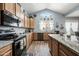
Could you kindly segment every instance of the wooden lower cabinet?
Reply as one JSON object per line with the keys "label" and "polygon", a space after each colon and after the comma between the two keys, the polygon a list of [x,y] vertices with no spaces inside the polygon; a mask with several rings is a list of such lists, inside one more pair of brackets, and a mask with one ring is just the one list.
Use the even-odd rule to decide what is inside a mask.
{"label": "wooden lower cabinet", "polygon": [[33,32],[33,40],[36,41],[37,41],[37,33]]}
{"label": "wooden lower cabinet", "polygon": [[50,38],[51,42],[51,52],[52,56],[79,56],[79,53],[76,52],[70,48],[57,41],[56,39],[52,38]]}
{"label": "wooden lower cabinet", "polygon": [[12,56],[12,44],[10,44],[2,48],[0,48],[0,56]]}
{"label": "wooden lower cabinet", "polygon": [[39,41],[43,41],[43,33],[37,33],[37,40]]}
{"label": "wooden lower cabinet", "polygon": [[63,51],[59,49],[59,56],[67,56]]}
{"label": "wooden lower cabinet", "polygon": [[52,41],[51,44],[52,50],[51,48],[52,52],[53,57],[54,56],[58,56],[58,42],[54,39],[50,40]]}
{"label": "wooden lower cabinet", "polygon": [[33,40],[38,41],[48,41],[49,40],[48,33],[35,33],[34,31],[33,36]]}
{"label": "wooden lower cabinet", "polygon": [[31,44],[33,40],[33,36],[32,38],[33,33],[29,33],[27,36],[27,37],[26,41],[27,39],[26,44],[26,49],[28,49]]}
{"label": "wooden lower cabinet", "polygon": [[34,31],[33,36],[33,40],[36,41],[43,41],[43,33],[35,33]]}
{"label": "wooden lower cabinet", "polygon": [[9,51],[2,56],[12,56],[12,50]]}
{"label": "wooden lower cabinet", "polygon": [[78,56],[79,54],[73,50],[64,45],[60,43],[59,46],[59,55],[68,56]]}
{"label": "wooden lower cabinet", "polygon": [[48,41],[49,39],[48,33],[46,31],[44,34],[43,32],[43,37],[44,41]]}
{"label": "wooden lower cabinet", "polygon": [[50,53],[53,54],[51,52],[52,50],[51,49],[52,47],[51,46],[52,40],[50,39],[52,39],[49,35],[49,39],[48,44]]}

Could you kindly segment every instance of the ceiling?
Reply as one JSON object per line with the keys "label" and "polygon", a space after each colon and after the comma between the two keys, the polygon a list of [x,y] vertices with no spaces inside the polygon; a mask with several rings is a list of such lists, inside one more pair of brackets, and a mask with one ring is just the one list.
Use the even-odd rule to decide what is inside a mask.
{"label": "ceiling", "polygon": [[30,14],[31,13],[37,12],[44,9],[49,9],[56,12],[63,14],[67,14],[68,13],[73,9],[74,9],[79,6],[79,3],[21,3],[22,8],[27,12]]}
{"label": "ceiling", "polygon": [[76,9],[70,13],[65,16],[67,17],[79,17],[79,8]]}

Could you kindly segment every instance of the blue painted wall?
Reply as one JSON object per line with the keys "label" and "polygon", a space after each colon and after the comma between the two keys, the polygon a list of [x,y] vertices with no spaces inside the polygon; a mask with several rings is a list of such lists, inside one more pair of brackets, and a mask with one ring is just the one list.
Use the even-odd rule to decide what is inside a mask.
{"label": "blue painted wall", "polygon": [[[42,32],[39,28],[40,18],[40,14],[47,13],[48,13],[52,14],[54,22],[54,26],[56,26],[56,23],[60,24],[58,25],[63,24],[63,27],[65,23],[64,16],[61,14],[47,9],[44,10],[41,10],[41,11],[34,13],[38,16],[36,17],[35,18],[36,25],[34,31],[35,32]],[[51,32],[51,33],[55,31],[53,30],[49,32]]]}

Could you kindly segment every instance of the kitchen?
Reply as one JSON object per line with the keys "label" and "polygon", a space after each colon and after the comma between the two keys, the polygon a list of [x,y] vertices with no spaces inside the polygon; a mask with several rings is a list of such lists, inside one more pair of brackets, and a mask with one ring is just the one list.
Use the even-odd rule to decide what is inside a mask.
{"label": "kitchen", "polygon": [[79,9],[79,3],[0,3],[0,56],[78,56],[79,54],[79,13],[78,15]]}

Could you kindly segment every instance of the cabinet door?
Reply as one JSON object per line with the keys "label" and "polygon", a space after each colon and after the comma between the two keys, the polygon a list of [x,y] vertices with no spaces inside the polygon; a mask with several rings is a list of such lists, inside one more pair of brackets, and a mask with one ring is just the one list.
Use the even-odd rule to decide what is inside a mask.
{"label": "cabinet door", "polygon": [[4,10],[4,3],[0,3],[0,10]]}
{"label": "cabinet door", "polygon": [[16,17],[17,15],[20,19],[21,11],[21,6],[18,4],[16,4]]}
{"label": "cabinet door", "polygon": [[24,13],[22,11],[20,14],[20,19],[26,19],[24,17]]}
{"label": "cabinet door", "polygon": [[32,28],[34,28],[34,25],[35,23],[33,18],[30,19],[31,27]]}
{"label": "cabinet door", "polygon": [[33,28],[35,27],[35,20],[32,18],[30,18],[30,27]]}
{"label": "cabinet door", "polygon": [[43,33],[37,33],[37,40],[39,41],[43,41]]}
{"label": "cabinet door", "polygon": [[54,56],[58,56],[58,42],[54,39],[52,37],[52,55]]}
{"label": "cabinet door", "polygon": [[29,48],[30,44],[30,35],[28,33],[27,38],[26,44],[27,46],[26,45],[27,49]]}
{"label": "cabinet door", "polygon": [[29,33],[27,36],[27,44],[26,42],[27,46],[27,50],[28,49],[32,42],[32,33]]}
{"label": "cabinet door", "polygon": [[35,28],[35,20],[33,18],[32,23],[32,28]]}
{"label": "cabinet door", "polygon": [[5,10],[9,11],[10,12],[15,15],[15,3],[5,3]]}
{"label": "cabinet door", "polygon": [[31,18],[27,18],[25,15],[25,27],[30,28],[34,28],[35,26],[35,21]]}
{"label": "cabinet door", "polygon": [[27,29],[27,16],[23,16],[25,17],[25,26]]}
{"label": "cabinet door", "polygon": [[25,27],[27,28],[31,28],[30,25],[30,21],[28,17],[25,19]]}
{"label": "cabinet door", "polygon": [[33,35],[33,40],[37,41],[37,33],[34,32]]}
{"label": "cabinet door", "polygon": [[8,45],[0,49],[0,56],[4,56],[6,52],[10,51],[11,49],[12,51],[12,44]]}
{"label": "cabinet door", "polygon": [[20,25],[20,27],[24,27],[25,25],[24,26],[25,22],[24,13],[21,13],[20,22],[21,20]]}
{"label": "cabinet door", "polygon": [[2,56],[12,56],[12,50],[11,50],[7,52]]}
{"label": "cabinet door", "polygon": [[29,18],[28,23],[29,21],[28,26],[29,24],[29,28],[32,28],[32,19]]}
{"label": "cabinet door", "polygon": [[24,27],[24,19],[20,19],[19,27]]}
{"label": "cabinet door", "polygon": [[51,48],[52,39],[49,35],[49,41],[48,46],[49,44],[50,54],[52,51],[52,46]]}
{"label": "cabinet door", "polygon": [[27,16],[25,16],[25,27],[28,28],[29,28],[29,20]]}
{"label": "cabinet door", "polygon": [[31,44],[31,32],[29,35],[29,44]]}
{"label": "cabinet door", "polygon": [[44,33],[43,37],[44,35],[44,39],[45,41],[49,40],[48,35],[48,33]]}

